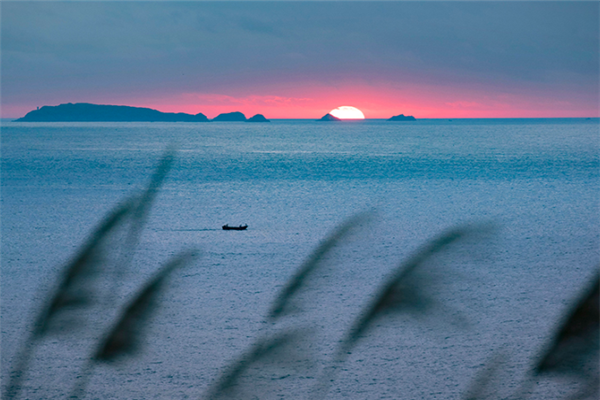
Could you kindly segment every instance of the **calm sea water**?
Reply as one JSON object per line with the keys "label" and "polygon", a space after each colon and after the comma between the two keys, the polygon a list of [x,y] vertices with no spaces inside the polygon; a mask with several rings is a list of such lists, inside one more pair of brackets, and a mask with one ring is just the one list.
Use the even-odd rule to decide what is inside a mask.
{"label": "calm sea water", "polygon": [[[419,312],[382,320],[359,342],[331,385],[327,398],[459,398],[498,349],[508,354],[496,382],[501,393],[511,393],[552,334],[552,330],[599,267],[600,144],[598,119],[544,120],[426,120],[402,124],[375,120],[330,124],[299,120],[280,120],[265,124],[231,123],[184,124],[142,123],[4,123],[2,127],[1,268],[2,377],[5,383],[18,346],[22,344],[32,320],[61,271],[100,220],[120,201],[144,188],[167,147],[176,146],[177,158],[156,201],[131,264],[114,288],[115,306],[99,310],[83,333],[52,336],[38,346],[23,389],[30,398],[63,398],[70,392],[92,348],[118,310],[167,259],[182,249],[199,248],[203,257],[174,274],[149,325],[138,357],[95,369],[88,385],[89,398],[199,398],[229,364],[274,326],[264,320],[269,306],[284,283],[334,227],[360,211],[377,210],[373,221],[361,227],[330,256],[324,275],[304,300],[309,311],[298,324],[318,332],[307,341],[314,352],[314,366],[288,378],[264,366],[251,381],[278,388],[265,398],[297,398],[314,386],[345,331],[393,269],[436,234],[460,224],[493,223],[496,228],[490,236],[431,263],[434,281],[424,280],[436,305],[431,314]],[[573,390],[575,384],[545,380],[536,386],[533,398],[557,397]],[[250,225],[246,232],[226,232],[219,229],[224,223]]]}

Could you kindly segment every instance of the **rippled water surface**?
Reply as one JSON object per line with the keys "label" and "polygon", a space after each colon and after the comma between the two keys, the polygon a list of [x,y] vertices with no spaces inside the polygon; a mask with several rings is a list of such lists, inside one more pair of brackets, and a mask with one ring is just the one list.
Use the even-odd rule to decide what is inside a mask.
{"label": "rippled water surface", "polygon": [[[432,314],[419,311],[381,320],[353,349],[330,387],[327,398],[458,398],[497,349],[508,353],[505,370],[498,379],[500,389],[510,394],[551,335],[552,330],[600,265],[599,121],[581,120],[425,120],[408,124],[374,120],[344,123],[280,120],[265,124],[233,123],[5,123],[2,127],[2,257],[1,276],[2,382],[9,374],[11,361],[60,271],[105,214],[126,197],[144,188],[167,147],[178,149],[173,166],[157,198],[132,262],[111,290],[115,296],[114,306],[97,312],[83,332],[49,337],[38,346],[23,389],[30,398],[63,398],[70,392],[93,346],[117,311],[168,258],[182,249],[198,248],[202,255],[197,262],[174,273],[148,326],[139,357],[95,369],[88,385],[89,398],[199,398],[225,367],[274,326],[264,318],[279,289],[333,228],[357,212],[375,210],[373,221],[360,227],[329,256],[321,276],[304,298],[305,314],[294,324],[313,329],[306,337],[315,364],[288,379],[266,368],[255,380],[275,388],[271,397],[300,398],[315,385],[343,334],[389,274],[422,244],[446,229],[462,224],[492,223],[494,233],[431,262],[432,276],[424,278],[436,305]],[[534,399],[569,392],[570,384],[543,382],[535,388]],[[246,232],[221,231],[224,224],[249,224]]]}

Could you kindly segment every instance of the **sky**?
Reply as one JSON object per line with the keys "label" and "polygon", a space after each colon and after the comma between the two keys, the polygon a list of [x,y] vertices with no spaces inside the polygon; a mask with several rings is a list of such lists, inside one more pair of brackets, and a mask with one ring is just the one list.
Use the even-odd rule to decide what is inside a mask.
{"label": "sky", "polygon": [[2,118],[18,118],[39,106],[81,102],[149,107],[165,112],[203,113],[211,119],[222,112],[241,111],[249,117],[259,112],[269,118],[319,118],[337,106],[355,106],[369,118],[386,118],[400,114],[424,118],[600,117],[599,96],[600,2],[242,2],[0,2],[1,24],[0,98]]}

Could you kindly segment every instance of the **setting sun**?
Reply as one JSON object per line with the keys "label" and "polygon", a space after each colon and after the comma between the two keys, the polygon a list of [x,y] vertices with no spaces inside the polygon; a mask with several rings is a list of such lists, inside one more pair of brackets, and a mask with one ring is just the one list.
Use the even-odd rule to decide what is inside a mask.
{"label": "setting sun", "polygon": [[341,106],[333,110],[328,113],[340,119],[364,119],[365,117],[363,113],[358,109],[354,107],[348,106]]}

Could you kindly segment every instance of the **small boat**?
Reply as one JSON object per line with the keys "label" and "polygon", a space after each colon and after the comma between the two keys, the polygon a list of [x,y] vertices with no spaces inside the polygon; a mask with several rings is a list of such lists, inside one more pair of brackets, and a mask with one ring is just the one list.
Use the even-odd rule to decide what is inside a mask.
{"label": "small boat", "polygon": [[225,225],[223,225],[222,228],[224,230],[243,230],[247,229],[248,225],[247,224],[243,225],[235,226],[230,226],[227,224]]}

